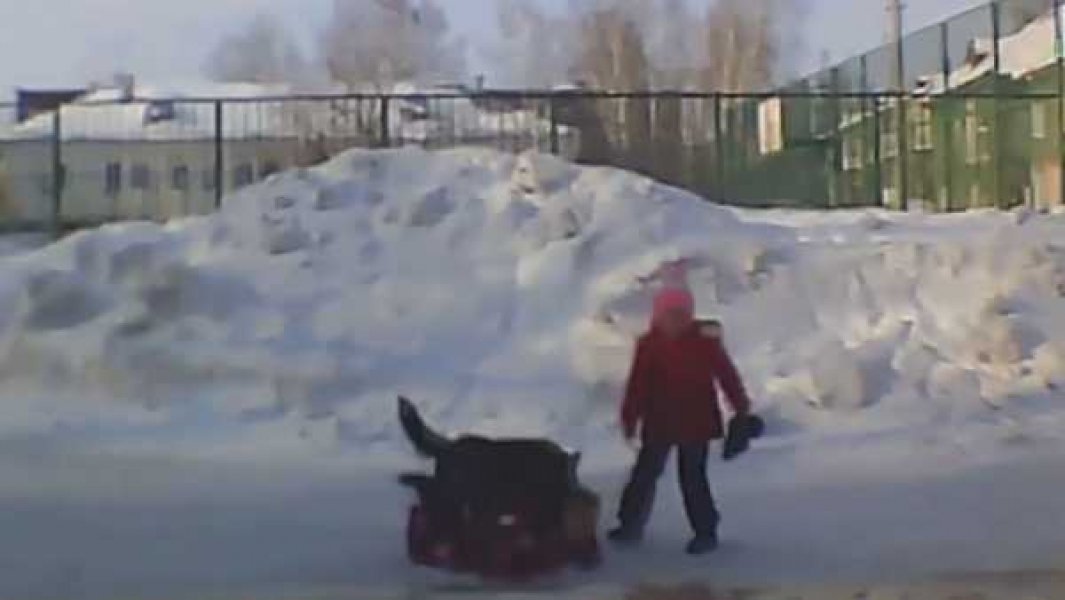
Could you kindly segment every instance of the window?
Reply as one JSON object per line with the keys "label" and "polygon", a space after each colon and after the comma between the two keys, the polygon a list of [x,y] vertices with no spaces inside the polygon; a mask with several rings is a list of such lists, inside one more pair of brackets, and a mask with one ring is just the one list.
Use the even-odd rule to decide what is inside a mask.
{"label": "window", "polygon": [[148,166],[142,163],[138,163],[132,167],[131,176],[131,187],[140,190],[148,190],[151,186],[151,172]]}
{"label": "window", "polygon": [[185,165],[177,165],[172,169],[171,178],[171,185],[174,190],[181,191],[188,191],[190,186],[190,173],[189,168]]}
{"label": "window", "polygon": [[1031,106],[1031,113],[1032,135],[1033,139],[1045,139],[1047,136],[1047,105],[1038,101],[1034,101]]}
{"label": "window", "polygon": [[113,197],[120,194],[122,186],[122,167],[121,163],[115,162],[110,162],[105,167],[105,178],[104,185],[106,195]]}
{"label": "window", "polygon": [[176,119],[176,109],[174,103],[170,101],[154,101],[145,109],[144,120],[145,124],[152,124]]}
{"label": "window", "polygon": [[966,163],[973,166],[979,162],[979,126],[975,101],[969,100],[966,107],[966,114],[964,123],[965,143],[965,151]]}
{"label": "window", "polygon": [[844,138],[843,143],[842,167],[844,171],[854,171],[862,168],[862,156],[863,144],[861,139],[857,135],[853,133]]}
{"label": "window", "polygon": [[914,149],[917,151],[928,151],[933,149],[932,120],[932,107],[926,103],[919,106],[915,119],[915,134]]}
{"label": "window", "polygon": [[990,163],[992,159],[992,141],[990,132],[990,128],[986,125],[980,125],[978,128],[978,141],[980,153],[980,160],[984,163]]}
{"label": "window", "polygon": [[900,121],[899,103],[895,100],[889,100],[878,108],[882,113],[879,119],[880,127],[880,139],[881,145],[880,154],[882,159],[889,159],[896,158],[899,153],[899,143]]}
{"label": "window", "polygon": [[892,128],[882,133],[882,158],[894,158],[898,156],[899,148],[898,132]]}
{"label": "window", "polygon": [[894,208],[899,206],[898,197],[899,197],[897,187],[884,187],[882,191],[882,202],[885,207]]}
{"label": "window", "polygon": [[248,185],[254,181],[254,170],[250,164],[245,163],[235,168],[233,175],[233,187],[238,188]]}
{"label": "window", "polygon": [[782,126],[783,118],[782,113],[783,109],[780,98],[763,101],[758,107],[759,154],[766,155],[778,152],[783,149],[783,130]]}

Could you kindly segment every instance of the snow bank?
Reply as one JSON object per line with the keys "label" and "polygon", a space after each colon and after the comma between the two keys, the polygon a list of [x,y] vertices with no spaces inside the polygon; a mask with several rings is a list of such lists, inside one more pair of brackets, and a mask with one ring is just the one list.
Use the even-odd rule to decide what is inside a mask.
{"label": "snow bank", "polygon": [[4,435],[79,434],[108,444],[161,445],[172,451],[278,454],[389,450],[400,446],[392,404],[397,393],[407,393],[425,407],[430,420],[451,429],[552,436],[585,449],[612,440],[615,408],[635,335],[643,329],[661,264],[686,258],[701,313],[724,319],[727,338],[760,410],[769,416],[771,439],[811,440],[903,430],[958,444],[980,439],[1050,438],[1065,419],[1052,391],[1065,380],[1065,254],[1063,217],[982,212],[952,216],[898,215],[875,211],[837,213],[749,212],[720,207],[640,177],[612,169],[580,168],[549,157],[465,149],[435,153],[405,150],[349,152],[317,168],[280,174],[228,198],[221,214],[162,225],[128,224],[77,234],[58,244],[0,261],[0,399],[9,409]]}

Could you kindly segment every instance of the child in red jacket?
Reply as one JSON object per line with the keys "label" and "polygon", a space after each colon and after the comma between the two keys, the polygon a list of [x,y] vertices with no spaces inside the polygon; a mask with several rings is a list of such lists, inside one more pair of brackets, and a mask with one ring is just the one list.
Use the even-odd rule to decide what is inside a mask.
{"label": "child in red jacket", "polygon": [[621,411],[621,421],[627,440],[635,439],[639,427],[642,446],[621,500],[618,515],[620,526],[608,533],[609,539],[622,543],[638,542],[650,515],[657,483],[672,448],[677,447],[679,475],[686,512],[695,535],[687,547],[688,554],[702,554],[716,549],[719,517],[706,475],[709,442],[723,437],[723,419],[719,408],[717,386],[721,387],[733,411],[739,415],[748,415],[750,403],[738,372],[721,341],[717,325],[702,326],[695,320],[693,295],[685,288],[673,287],[662,291],[655,297],[651,329],[638,340]]}

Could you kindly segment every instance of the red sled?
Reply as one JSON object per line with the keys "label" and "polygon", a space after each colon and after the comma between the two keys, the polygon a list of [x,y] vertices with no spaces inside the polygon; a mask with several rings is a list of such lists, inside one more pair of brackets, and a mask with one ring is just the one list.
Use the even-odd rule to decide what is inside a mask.
{"label": "red sled", "polygon": [[407,548],[409,559],[417,565],[460,573],[472,573],[486,579],[508,581],[526,581],[570,567],[589,569],[597,567],[601,561],[601,552],[596,533],[599,508],[598,497],[587,492],[575,496],[567,504],[561,525],[553,530],[537,533],[524,518],[526,512],[519,509],[500,515],[466,518],[458,530],[447,531],[433,523],[429,512],[420,502],[410,508],[407,532]]}

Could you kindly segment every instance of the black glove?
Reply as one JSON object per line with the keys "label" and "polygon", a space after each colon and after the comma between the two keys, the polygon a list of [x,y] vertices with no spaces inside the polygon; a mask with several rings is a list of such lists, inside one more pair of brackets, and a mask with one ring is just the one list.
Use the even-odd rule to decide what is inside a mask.
{"label": "black glove", "polygon": [[737,457],[748,449],[750,440],[760,438],[764,432],[764,421],[756,415],[749,414],[747,415],[736,415],[729,421],[723,451],[723,459],[729,461]]}

